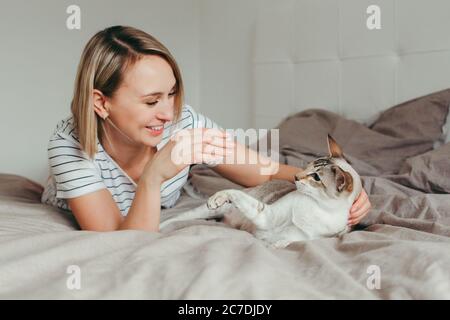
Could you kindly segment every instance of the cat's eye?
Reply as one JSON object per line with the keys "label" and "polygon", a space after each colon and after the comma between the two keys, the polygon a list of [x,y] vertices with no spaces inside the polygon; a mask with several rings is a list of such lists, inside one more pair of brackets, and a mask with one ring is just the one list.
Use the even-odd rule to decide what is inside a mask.
{"label": "cat's eye", "polygon": [[320,178],[318,174],[317,173],[314,173],[310,174],[313,178],[315,181],[320,181]]}

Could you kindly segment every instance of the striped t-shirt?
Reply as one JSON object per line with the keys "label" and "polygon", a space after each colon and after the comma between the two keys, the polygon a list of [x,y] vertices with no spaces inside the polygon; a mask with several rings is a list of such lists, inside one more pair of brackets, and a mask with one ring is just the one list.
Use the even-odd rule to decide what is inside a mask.
{"label": "striped t-shirt", "polygon": [[[50,174],[41,199],[42,203],[48,204],[66,210],[71,211],[65,199],[77,197],[102,189],[107,188],[111,193],[122,215],[126,216],[134,198],[137,185],[119,166],[107,153],[99,141],[97,141],[98,151],[92,160],[88,158],[87,154],[81,150],[79,140],[74,130],[73,116],[69,116],[58,123],[54,132],[49,139],[48,148],[48,157]],[[165,123],[162,140],[157,146],[157,150],[161,149],[169,140],[175,129],[212,128],[222,128],[205,116],[196,112],[190,105],[184,105],[180,119],[175,123],[169,122]],[[161,207],[166,208],[173,207],[180,196],[181,190],[187,180],[190,166],[187,167],[161,185]]]}

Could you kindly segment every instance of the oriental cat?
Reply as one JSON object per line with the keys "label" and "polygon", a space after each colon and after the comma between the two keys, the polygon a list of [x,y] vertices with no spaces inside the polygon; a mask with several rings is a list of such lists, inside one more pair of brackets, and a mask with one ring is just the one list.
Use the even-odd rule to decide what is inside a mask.
{"label": "oriental cat", "polygon": [[349,211],[356,198],[362,190],[361,178],[344,157],[342,150],[332,137],[327,135],[329,155],[325,157],[321,157],[308,164],[305,169],[298,172],[294,177],[296,190],[290,192],[271,204],[264,203],[244,192],[239,190],[229,189],[220,191],[211,196],[205,205],[183,213],[170,220],[161,223],[161,227],[176,221],[223,217],[223,222],[235,228],[250,232],[257,238],[262,240],[272,247],[283,248],[293,242],[335,236],[348,232],[350,228],[347,224]]}

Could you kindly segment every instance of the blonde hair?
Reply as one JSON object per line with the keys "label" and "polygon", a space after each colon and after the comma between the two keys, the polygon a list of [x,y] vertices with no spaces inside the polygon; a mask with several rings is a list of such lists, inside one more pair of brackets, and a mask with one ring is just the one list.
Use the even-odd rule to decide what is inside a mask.
{"label": "blonde hair", "polygon": [[176,81],[176,87],[174,121],[179,119],[183,103],[184,95],[183,83],[180,70],[175,60],[167,48],[151,35],[132,27],[126,26],[113,26],[96,33],[88,42],[83,51],[78,68],[76,78],[73,97],[71,104],[71,112],[73,116],[75,132],[77,133],[82,150],[92,159],[97,151],[97,138],[102,140],[103,132],[103,126],[98,124],[103,120],[94,112],[93,97],[93,89],[101,91],[106,97],[112,97],[120,85],[126,70],[145,55],[158,55],[167,61],[172,68]]}

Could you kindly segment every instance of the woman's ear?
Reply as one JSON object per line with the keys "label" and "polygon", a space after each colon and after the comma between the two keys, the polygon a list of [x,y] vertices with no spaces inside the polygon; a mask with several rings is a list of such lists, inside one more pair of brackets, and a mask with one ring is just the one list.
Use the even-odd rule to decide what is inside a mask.
{"label": "woman's ear", "polygon": [[97,114],[99,116],[104,119],[109,116],[108,109],[107,111],[106,104],[106,99],[102,92],[94,88],[93,93],[93,98],[94,110]]}

